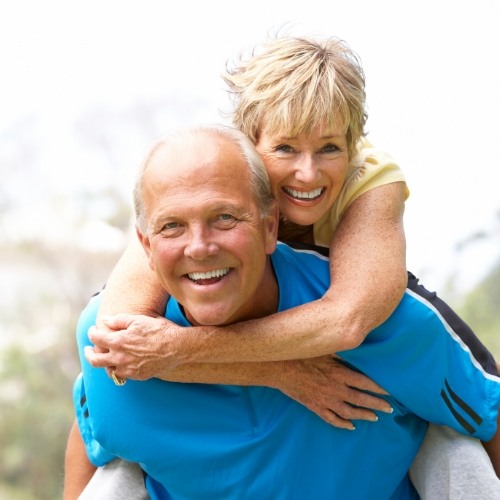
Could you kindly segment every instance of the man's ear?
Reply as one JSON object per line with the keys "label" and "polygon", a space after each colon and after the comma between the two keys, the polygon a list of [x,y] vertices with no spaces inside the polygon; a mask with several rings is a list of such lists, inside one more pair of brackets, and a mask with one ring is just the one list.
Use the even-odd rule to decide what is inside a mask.
{"label": "man's ear", "polygon": [[265,217],[264,222],[265,237],[266,239],[265,243],[266,253],[268,254],[272,254],[276,247],[278,235],[279,217],[279,210],[278,203],[274,200],[272,206],[270,207],[268,215]]}
{"label": "man's ear", "polygon": [[141,244],[146,254],[150,268],[154,271],[155,270],[154,263],[152,257],[150,245],[150,240],[148,236],[142,233],[138,226],[136,226],[136,233]]}

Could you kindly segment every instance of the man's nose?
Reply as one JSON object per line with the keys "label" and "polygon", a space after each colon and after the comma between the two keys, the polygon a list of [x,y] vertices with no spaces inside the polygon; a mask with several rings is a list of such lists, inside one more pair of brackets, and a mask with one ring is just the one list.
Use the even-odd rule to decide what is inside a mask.
{"label": "man's nose", "polygon": [[196,260],[202,260],[217,253],[219,249],[217,244],[210,235],[208,231],[200,229],[190,231],[189,240],[185,246],[184,255]]}
{"label": "man's nose", "polygon": [[312,155],[308,154],[302,154],[297,160],[295,167],[295,176],[298,181],[305,183],[313,183],[319,181],[321,176],[317,163]]}

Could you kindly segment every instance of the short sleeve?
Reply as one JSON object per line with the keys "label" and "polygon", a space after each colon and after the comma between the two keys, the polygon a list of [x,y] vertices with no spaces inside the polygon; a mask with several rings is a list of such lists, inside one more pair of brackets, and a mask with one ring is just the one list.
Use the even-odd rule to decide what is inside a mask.
{"label": "short sleeve", "polygon": [[[358,154],[350,164],[344,184],[330,212],[324,215],[319,221],[314,224],[314,240],[316,244],[329,247],[335,230],[348,206],[361,195],[374,188],[396,182],[405,182],[404,174],[400,168],[388,154],[372,146],[366,139],[362,139],[358,146]],[[409,195],[409,190],[405,183],[406,189],[405,200]]]}
{"label": "short sleeve", "polygon": [[77,422],[84,443],[88,458],[92,464],[98,467],[104,465],[117,457],[104,449],[96,440],[94,436],[86,400],[85,388],[82,374],[80,374],[75,381],[73,389],[73,398]]}

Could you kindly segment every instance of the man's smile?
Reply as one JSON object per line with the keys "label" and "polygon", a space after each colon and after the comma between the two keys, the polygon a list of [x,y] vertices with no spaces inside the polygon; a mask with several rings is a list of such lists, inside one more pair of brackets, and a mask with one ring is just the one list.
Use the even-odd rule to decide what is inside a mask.
{"label": "man's smile", "polygon": [[217,269],[205,272],[198,272],[188,273],[188,278],[192,281],[198,284],[202,285],[206,285],[216,283],[221,278],[229,273],[230,268],[220,268],[222,269]]}

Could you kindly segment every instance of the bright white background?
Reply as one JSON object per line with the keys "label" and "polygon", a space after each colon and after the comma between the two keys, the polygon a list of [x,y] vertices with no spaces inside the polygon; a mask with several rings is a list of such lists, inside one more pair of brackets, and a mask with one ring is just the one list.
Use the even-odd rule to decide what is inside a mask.
{"label": "bright white background", "polygon": [[[275,0],[245,2],[222,0],[203,1],[131,0],[42,1],[5,0],[0,7],[0,158],[9,158],[13,130],[26,130],[25,155],[36,154],[36,169],[24,173],[22,167],[13,172],[7,163],[1,166],[3,190],[17,204],[17,219],[4,224],[4,236],[16,237],[43,232],[47,238],[71,237],[71,206],[59,211],[47,204],[47,193],[71,193],[83,188],[97,190],[102,182],[130,183],[130,173],[154,137],[129,137],[123,145],[121,176],[75,138],[75,123],[79,116],[95,109],[114,111],[157,99],[171,103],[172,116],[164,119],[169,127],[180,121],[223,121],[218,110],[230,108],[220,75],[228,59],[257,43],[286,23],[294,34],[333,35],[345,39],[361,58],[366,73],[369,114],[368,129],[371,142],[391,153],[404,169],[412,193],[405,210],[409,268],[423,276],[428,287],[440,287],[449,273],[459,270],[460,286],[469,287],[500,254],[499,238],[469,246],[459,253],[455,245],[480,231],[494,231],[500,204],[499,92],[500,4],[497,0],[426,0],[422,1],[386,0],[303,1]],[[89,233],[85,241],[90,246],[100,238]]]}

